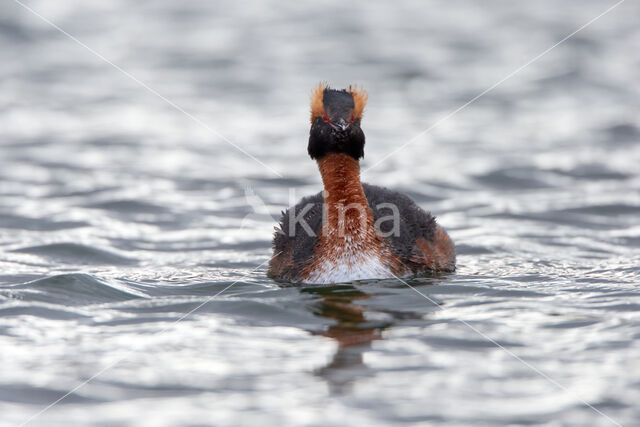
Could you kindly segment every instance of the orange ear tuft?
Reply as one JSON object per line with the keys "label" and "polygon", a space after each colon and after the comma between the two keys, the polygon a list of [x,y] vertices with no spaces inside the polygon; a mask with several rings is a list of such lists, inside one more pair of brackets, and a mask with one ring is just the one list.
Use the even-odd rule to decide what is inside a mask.
{"label": "orange ear tuft", "polygon": [[316,117],[321,117],[325,115],[325,113],[323,101],[324,91],[328,88],[328,84],[325,82],[320,82],[313,90],[310,97],[311,105],[311,115],[310,120],[312,124]]}
{"label": "orange ear tuft", "polygon": [[364,111],[365,106],[367,102],[368,96],[367,92],[362,88],[356,85],[352,85],[346,90],[352,94],[354,101],[354,105],[353,114],[356,119],[361,119]]}

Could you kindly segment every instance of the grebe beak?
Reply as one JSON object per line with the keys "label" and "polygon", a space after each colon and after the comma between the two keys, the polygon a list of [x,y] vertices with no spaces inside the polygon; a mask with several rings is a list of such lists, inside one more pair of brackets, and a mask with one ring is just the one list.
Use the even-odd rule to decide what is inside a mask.
{"label": "grebe beak", "polygon": [[344,132],[349,126],[350,124],[342,118],[341,118],[336,122],[332,122],[330,123],[333,129]]}

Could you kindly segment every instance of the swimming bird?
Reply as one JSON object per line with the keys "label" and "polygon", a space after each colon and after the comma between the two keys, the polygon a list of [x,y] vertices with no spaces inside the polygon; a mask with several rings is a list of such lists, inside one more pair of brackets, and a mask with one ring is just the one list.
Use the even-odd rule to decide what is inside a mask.
{"label": "swimming bird", "polygon": [[360,126],[368,93],[355,85],[341,90],[331,88],[322,82],[311,93],[311,126],[307,153],[317,163],[325,191],[303,199],[283,214],[273,240],[274,255],[270,261],[268,276],[278,280],[300,283],[328,284],[361,280],[412,276],[424,272],[451,272],[455,270],[455,250],[451,239],[432,215],[422,209],[406,195],[382,187],[361,183],[359,161],[364,155],[365,136]]}

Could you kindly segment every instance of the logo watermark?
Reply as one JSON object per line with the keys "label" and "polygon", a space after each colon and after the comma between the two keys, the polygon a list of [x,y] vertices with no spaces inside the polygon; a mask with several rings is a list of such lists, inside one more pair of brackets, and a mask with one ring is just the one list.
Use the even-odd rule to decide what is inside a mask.
{"label": "logo watermark", "polygon": [[[320,231],[327,236],[330,232],[335,237],[344,237],[358,235],[364,235],[373,229],[376,235],[384,238],[392,236],[396,237],[400,236],[401,229],[400,224],[400,208],[394,203],[384,202],[371,206],[367,203],[358,203],[328,202],[330,194],[327,190],[322,191],[322,200],[314,199],[303,204],[296,195],[294,187],[289,189],[289,208],[286,212],[287,218],[283,225],[284,229],[276,228],[277,233],[293,237],[301,233],[309,237],[316,237]],[[245,189],[245,199],[252,212],[245,215],[242,221],[243,228],[251,221],[259,221],[270,217],[274,223],[279,223],[279,218],[274,217],[268,204],[248,185]],[[318,224],[318,215],[321,215],[321,227],[314,227],[310,224]]]}

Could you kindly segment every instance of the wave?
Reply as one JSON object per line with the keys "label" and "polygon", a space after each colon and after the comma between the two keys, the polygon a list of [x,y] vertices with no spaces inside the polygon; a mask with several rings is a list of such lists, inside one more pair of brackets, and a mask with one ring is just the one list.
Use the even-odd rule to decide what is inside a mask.
{"label": "wave", "polygon": [[136,264],[137,261],[105,250],[85,245],[74,243],[55,243],[51,244],[41,245],[15,249],[11,252],[25,253],[37,255],[42,257],[75,265],[129,265]]}
{"label": "wave", "polygon": [[145,295],[130,288],[105,282],[92,275],[80,273],[72,273],[52,276],[1,289],[0,292],[9,298],[24,301],[30,301],[64,305],[85,305],[118,302],[145,297]]}

